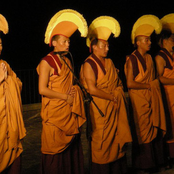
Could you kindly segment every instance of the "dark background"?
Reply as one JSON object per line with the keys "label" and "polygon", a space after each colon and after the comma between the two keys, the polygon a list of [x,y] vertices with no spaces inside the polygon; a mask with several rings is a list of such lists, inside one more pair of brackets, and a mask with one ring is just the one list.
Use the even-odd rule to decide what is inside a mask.
{"label": "dark background", "polygon": [[[6,0],[0,0],[0,13],[6,17],[9,25],[9,33],[3,37],[3,50],[1,58],[7,61],[11,66],[13,70],[35,69],[41,58],[45,56],[51,49],[44,42],[44,36],[47,25],[53,15],[60,10],[65,9],[74,9],[83,15],[87,22],[88,26],[89,26],[93,19],[102,15],[106,15],[114,17],[120,23],[121,29],[121,35],[117,38],[113,38],[112,35],[109,39],[110,49],[108,55],[113,61],[115,65],[120,71],[120,77],[125,85],[125,79],[123,69],[126,55],[130,54],[134,49],[131,43],[131,32],[134,22],[141,16],[145,14],[153,14],[160,18],[169,13],[174,13],[174,1],[168,0],[163,1],[157,0],[146,1],[138,0],[89,0],[52,0],[29,0],[31,1],[23,0],[16,1]],[[89,54],[89,50],[86,44],[86,39],[80,37],[80,33],[77,31],[71,36],[70,51],[74,57],[75,68],[77,77],[82,63]],[[153,45],[150,52],[153,56],[157,53],[158,48],[155,42],[155,34],[152,38]]]}

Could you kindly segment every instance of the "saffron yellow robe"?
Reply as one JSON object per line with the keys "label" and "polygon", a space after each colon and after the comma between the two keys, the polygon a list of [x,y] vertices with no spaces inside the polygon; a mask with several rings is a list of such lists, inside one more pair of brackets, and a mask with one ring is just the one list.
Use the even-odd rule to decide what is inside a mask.
{"label": "saffron yellow robe", "polygon": [[[138,143],[141,144],[148,143],[152,141],[157,135],[158,129],[161,129],[163,133],[164,136],[166,132],[166,123],[164,110],[161,93],[159,83],[160,82],[156,79],[155,81],[155,71],[152,59],[150,55],[146,54],[145,58],[146,66],[146,70],[145,72],[142,66],[142,65],[134,51],[132,54],[136,57],[137,61],[137,64],[139,71],[138,75],[133,79],[137,82],[150,84],[151,90],[147,89],[129,89],[129,96],[131,100],[132,110],[133,108],[133,114],[135,125],[137,135]],[[125,67],[125,71],[126,77],[128,72],[127,69],[127,63],[130,57],[128,55],[126,60]]]}
{"label": "saffron yellow robe", "polygon": [[[90,108],[90,114],[92,125],[92,140],[91,144],[92,150],[92,162],[100,164],[104,164],[109,163],[121,158],[125,155],[125,144],[132,141],[132,139],[128,122],[125,102],[125,98],[121,82],[118,76],[117,71],[111,59],[105,59],[105,66],[106,74],[104,75],[100,67],[96,61],[90,56],[86,59],[92,59],[96,63],[98,71],[98,77],[96,87],[101,90],[107,93],[112,93],[118,100],[117,104],[115,104],[112,101],[103,99],[93,96],[94,101],[98,106],[104,114],[104,117],[101,116],[96,108],[91,101]],[[80,74],[80,78],[82,83],[88,91],[88,86],[87,86],[83,72],[83,65],[82,65]]]}
{"label": "saffron yellow robe", "polygon": [[[75,134],[79,134],[79,129],[83,124],[86,120],[84,108],[83,97],[82,93],[80,89],[77,85],[73,85],[73,76],[66,64],[63,61],[62,64],[61,70],[58,66],[53,54],[49,54],[55,62],[58,70],[59,70],[58,75],[54,75],[50,76],[48,86],[52,90],[61,93],[69,93],[72,87],[74,87],[76,91],[72,107],[65,100],[57,99],[51,99],[45,96],[42,96],[42,106],[41,110],[42,124],[41,149],[43,154],[50,154],[54,155],[55,154],[60,153],[66,149],[71,143],[75,135]],[[64,57],[65,60],[71,68],[71,64],[68,58]],[[39,74],[39,67],[38,65],[37,70]]]}
{"label": "saffron yellow robe", "polygon": [[[162,85],[164,86],[167,102],[170,115],[171,126],[171,130],[169,131],[172,131],[168,134],[170,134],[170,140],[169,138],[167,142],[170,143],[174,143],[174,85]],[[172,56],[169,57],[169,54],[167,50],[164,49],[160,51],[160,52],[164,53],[167,57],[170,64],[171,68],[168,67],[164,68],[163,78],[164,77],[171,79],[174,79],[174,61]]]}
{"label": "saffron yellow robe", "polygon": [[26,130],[24,126],[23,118],[22,113],[21,93],[22,83],[6,62],[2,60],[0,60],[0,64],[3,63],[6,65],[7,69],[7,77],[0,85],[0,172],[1,172],[13,163],[14,160],[21,154],[23,150],[21,141],[26,135]]}

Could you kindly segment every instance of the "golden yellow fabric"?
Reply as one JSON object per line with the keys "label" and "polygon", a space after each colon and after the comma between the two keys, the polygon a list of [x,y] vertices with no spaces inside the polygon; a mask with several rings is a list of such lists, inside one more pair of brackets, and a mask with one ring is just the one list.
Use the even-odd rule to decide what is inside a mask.
{"label": "golden yellow fabric", "polygon": [[[164,85],[164,87],[166,95],[168,106],[170,114],[171,123],[172,129],[172,133],[169,134],[172,134],[173,138],[172,138],[169,140],[167,141],[170,142],[174,143],[174,94],[173,92],[174,88],[173,85]],[[174,79],[174,63],[171,59],[171,58],[166,55],[167,56],[169,61],[173,68],[172,70],[167,68],[164,69],[163,77],[164,75],[164,77]]]}
{"label": "golden yellow fabric", "polygon": [[9,30],[8,25],[8,23],[5,17],[1,14],[0,15],[0,31],[1,31],[5,34],[7,34]]}
{"label": "golden yellow fabric", "polygon": [[[138,65],[139,73],[135,78],[136,83],[137,82],[144,83],[149,83],[151,87],[151,91],[148,89],[129,89],[129,96],[131,100],[132,110],[133,108],[133,114],[135,125],[138,140],[139,144],[142,144],[151,142],[157,135],[158,128],[159,130],[160,128],[163,132],[163,136],[166,132],[166,126],[164,109],[162,100],[160,88],[158,80],[155,80],[155,71],[152,59],[150,55],[146,53],[145,59],[147,68],[145,72],[144,71],[142,65],[138,59],[137,57],[137,61]],[[125,73],[127,77],[127,63],[129,59],[129,57],[128,56],[125,65]]]}
{"label": "golden yellow fabric", "polygon": [[50,42],[51,40],[54,35],[61,34],[67,37],[70,37],[77,29],[78,28],[77,25],[76,25],[73,23],[68,21],[65,21],[61,22],[58,24],[56,26],[53,30],[50,37]]}
{"label": "golden yellow fabric", "polygon": [[[159,80],[156,79],[150,82],[151,94],[152,98],[151,96],[152,113],[152,117],[153,125],[155,127],[161,128],[159,129],[163,130],[163,137],[166,133],[166,124],[165,113],[163,105],[162,97],[161,92]],[[153,112],[154,111],[156,112]]]}
{"label": "golden yellow fabric", "polygon": [[[81,14],[74,10],[70,9],[63,9],[65,10],[61,10],[54,15],[49,22],[45,33],[45,42],[46,44],[50,44],[51,38],[56,34],[60,34],[69,37],[78,29],[81,34],[81,37],[86,37],[88,32],[88,30],[87,23],[85,19]],[[64,31],[63,29],[64,27]]]}
{"label": "golden yellow fabric", "polygon": [[154,30],[155,30],[156,34],[159,34],[161,32],[162,26],[161,22],[160,22],[159,18],[154,15],[144,15],[137,19],[138,20],[134,23],[131,34],[132,43],[134,44],[135,38],[140,35],[149,36],[151,35]]}
{"label": "golden yellow fabric", "polygon": [[114,35],[114,37],[118,37],[120,34],[121,30],[120,26],[118,22],[115,18],[108,16],[100,16],[93,20],[89,27],[88,32],[86,43],[88,47],[90,47],[91,41],[92,40],[95,38],[96,38],[100,39],[105,40],[107,41],[111,34],[112,32]]}
{"label": "golden yellow fabric", "polygon": [[161,19],[163,29],[170,29],[173,34],[174,32],[174,13],[171,13],[166,15],[162,18]]}
{"label": "golden yellow fabric", "polygon": [[22,111],[21,95],[20,94],[22,86],[22,84],[20,80],[16,77],[16,75],[11,69],[7,62],[0,60],[0,65],[2,62],[6,65],[8,73],[7,79],[0,84],[0,172],[1,172],[10,165],[11,165],[14,160],[21,154],[23,150],[21,141],[26,135],[26,131],[23,120]]}
{"label": "golden yellow fabric", "polygon": [[95,37],[99,39],[106,40],[106,42],[111,34],[111,30],[106,27],[98,27],[93,30],[93,34],[92,34],[94,38],[95,38]]}
{"label": "golden yellow fabric", "polygon": [[[107,94],[112,92],[117,99],[119,103],[115,104],[111,101],[103,99],[93,96],[94,101],[99,107],[104,114],[104,117],[101,116],[96,108],[92,102],[90,108],[90,113],[92,125],[92,162],[100,164],[104,164],[112,162],[124,156],[126,151],[124,147],[125,144],[132,141],[130,130],[128,122],[125,102],[125,98],[121,82],[116,71],[116,69],[111,59],[105,59],[106,70],[106,74],[105,76],[99,68],[99,73],[97,83],[97,88],[106,92]],[[86,89],[88,89],[86,83],[83,73],[83,65],[82,65],[80,74],[80,78],[82,82]],[[88,57],[91,58],[93,57]]]}
{"label": "golden yellow fabric", "polygon": [[140,35],[146,36],[150,36],[154,30],[154,27],[148,24],[144,24],[140,26],[136,29],[135,33],[135,37],[138,36],[142,36]]}
{"label": "golden yellow fabric", "polygon": [[[73,86],[73,79],[72,73],[70,71],[65,63],[63,62],[59,75],[53,75],[50,77],[48,87],[53,90],[62,93],[68,93],[72,87],[74,87],[76,90],[72,108],[66,101],[59,99],[51,99],[44,96],[42,96],[42,110],[41,108],[42,126],[43,124],[41,141],[42,143],[41,150],[43,154],[55,154],[59,153],[63,151],[69,146],[75,135],[75,134],[79,134],[79,129],[83,124],[86,120],[84,108],[82,92],[78,86]],[[70,67],[72,67],[68,58],[65,58],[66,61]],[[38,66],[37,70],[39,73],[39,68]]]}

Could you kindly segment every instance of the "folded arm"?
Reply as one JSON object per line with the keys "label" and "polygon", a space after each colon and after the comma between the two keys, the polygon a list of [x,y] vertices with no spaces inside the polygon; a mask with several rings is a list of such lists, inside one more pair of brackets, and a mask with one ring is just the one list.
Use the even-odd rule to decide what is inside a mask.
{"label": "folded arm", "polygon": [[166,62],[165,61],[161,56],[157,55],[155,58],[157,71],[159,80],[160,80],[162,84],[167,85],[174,85],[174,79],[170,78],[167,78],[163,76],[164,72],[164,67],[166,66]]}
{"label": "folded arm", "polygon": [[115,101],[115,97],[111,94],[105,92],[97,88],[96,80],[95,75],[89,63],[86,62],[84,65],[84,72],[83,70],[84,75],[89,91],[89,93],[93,96],[94,96],[104,99],[108,100]]}
{"label": "folded arm", "polygon": [[147,83],[143,83],[137,82],[134,80],[133,72],[133,68],[131,60],[129,59],[127,63],[128,63],[127,74],[127,85],[128,89],[149,89],[150,87],[151,86]]}
{"label": "folded arm", "polygon": [[51,68],[49,64],[44,60],[42,60],[39,67],[39,91],[40,95],[42,95],[52,99],[59,99],[66,100],[67,103],[71,104],[73,102],[73,98],[71,94],[73,94],[73,93],[72,91],[70,95],[64,93],[60,93],[52,90],[48,88],[48,85],[50,76]]}

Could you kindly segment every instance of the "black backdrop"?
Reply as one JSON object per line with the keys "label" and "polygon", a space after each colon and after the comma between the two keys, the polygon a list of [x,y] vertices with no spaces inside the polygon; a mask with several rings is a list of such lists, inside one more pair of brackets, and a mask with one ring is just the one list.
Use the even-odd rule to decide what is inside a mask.
{"label": "black backdrop", "polygon": [[[121,26],[121,35],[117,38],[110,37],[109,40],[110,49],[108,55],[113,61],[115,65],[120,71],[120,76],[125,86],[125,78],[123,70],[126,55],[130,54],[134,49],[131,43],[131,30],[134,23],[139,17],[145,14],[152,14],[162,18],[165,14],[174,13],[174,6],[171,0],[162,1],[158,0],[145,1],[137,0],[106,0],[102,1],[96,0],[50,0],[20,0],[16,1],[6,0],[0,0],[0,13],[4,15],[8,21],[9,25],[9,33],[3,37],[3,50],[1,58],[7,61],[11,66],[15,70],[35,69],[41,58],[45,56],[51,49],[44,42],[44,34],[49,21],[54,14],[60,10],[69,8],[76,10],[82,14],[87,21],[88,25],[89,26],[93,19],[102,15],[112,16],[118,20]],[[80,66],[85,59],[89,54],[88,48],[86,45],[86,39],[80,37],[80,33],[77,31],[71,36],[70,51],[74,57],[75,69],[78,77]],[[155,42],[155,35],[151,38],[153,43],[150,53],[154,56],[158,49],[158,47]]]}

